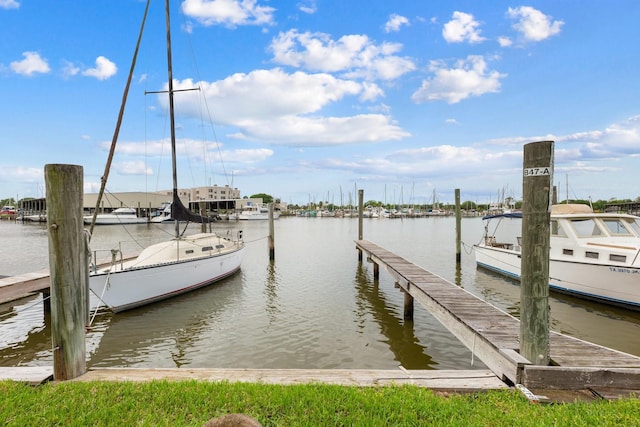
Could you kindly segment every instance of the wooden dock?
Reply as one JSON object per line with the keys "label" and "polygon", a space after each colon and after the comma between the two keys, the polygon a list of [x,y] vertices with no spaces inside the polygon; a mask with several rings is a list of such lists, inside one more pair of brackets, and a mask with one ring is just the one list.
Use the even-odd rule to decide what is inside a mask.
{"label": "wooden dock", "polygon": [[104,368],[92,369],[73,381],[143,381],[158,380],[181,381],[186,380],[240,382],[287,385],[313,383],[352,386],[364,386],[413,385],[441,391],[466,392],[493,389],[504,389],[509,387],[488,370],[462,370],[458,371],[446,370],[407,370],[401,367],[395,370],[351,369],[213,369],[175,368],[153,369],[123,368]]}
{"label": "wooden dock", "polygon": [[[318,383],[323,384],[365,387],[400,385],[412,385],[439,391],[454,392],[471,392],[495,389],[505,389],[509,387],[489,370],[407,370],[400,367],[396,369],[379,370],[369,369],[224,369],[190,368],[93,368],[71,381],[129,381],[134,382],[159,380],[170,381],[185,381],[190,380],[220,382],[243,382],[286,385]],[[53,367],[0,367],[0,380],[10,380],[38,385],[53,379]]]}
{"label": "wooden dock", "polygon": [[392,276],[405,295],[405,313],[411,313],[414,299],[419,302],[456,337],[464,344],[500,378],[513,384],[521,384],[530,389],[586,389],[609,388],[640,390],[640,357],[608,348],[555,332],[550,332],[550,366],[533,365],[519,353],[519,341],[520,327],[518,319],[504,312],[448,281],[367,240],[355,240],[356,248],[366,255],[367,260],[374,263],[374,276],[378,275],[380,265]]}
{"label": "wooden dock", "polygon": [[49,293],[50,284],[50,278],[48,270],[43,272],[30,273],[14,276],[0,278],[0,305],[33,295],[39,292]]}

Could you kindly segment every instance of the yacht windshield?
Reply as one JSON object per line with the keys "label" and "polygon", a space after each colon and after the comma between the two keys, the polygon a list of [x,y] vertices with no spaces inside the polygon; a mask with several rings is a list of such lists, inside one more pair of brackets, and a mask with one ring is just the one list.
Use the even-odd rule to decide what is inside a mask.
{"label": "yacht windshield", "polygon": [[590,219],[575,219],[570,221],[578,237],[601,237],[605,235],[603,231],[594,220],[589,218]]}
{"label": "yacht windshield", "polygon": [[606,218],[602,220],[609,232],[613,235],[632,235],[628,228],[626,228],[622,220],[613,218]]}
{"label": "yacht windshield", "polygon": [[631,229],[633,229],[633,230],[638,237],[640,237],[640,218],[633,220],[629,220],[628,224],[629,224]]}

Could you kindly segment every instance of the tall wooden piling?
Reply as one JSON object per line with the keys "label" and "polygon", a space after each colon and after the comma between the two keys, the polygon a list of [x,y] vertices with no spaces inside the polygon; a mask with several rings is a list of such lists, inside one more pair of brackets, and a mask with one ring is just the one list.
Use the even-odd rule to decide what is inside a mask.
{"label": "tall wooden piling", "polygon": [[[363,209],[364,189],[360,189],[358,192],[358,240],[363,240]],[[359,261],[362,261],[362,251],[358,252]]]}
{"label": "tall wooden piling", "polygon": [[269,258],[272,262],[275,258],[275,240],[274,233],[275,235],[274,218],[274,202],[268,204],[268,211],[269,233],[268,239],[269,253]]}
{"label": "tall wooden piling", "polygon": [[51,329],[53,352],[54,380],[69,380],[84,374],[86,370],[85,323],[88,311],[87,301],[88,285],[88,266],[83,228],[83,167],[74,165],[45,164],[45,173],[51,300]]}
{"label": "tall wooden piling", "polygon": [[550,235],[550,217],[553,176],[553,163],[554,141],[541,141],[524,145],[523,176],[523,202],[521,283],[520,353],[535,365],[548,365],[550,360],[549,337],[549,257]]}
{"label": "tall wooden piling", "polygon": [[461,261],[461,217],[460,194],[460,189],[455,189],[455,201],[456,223],[456,262],[458,265]]}

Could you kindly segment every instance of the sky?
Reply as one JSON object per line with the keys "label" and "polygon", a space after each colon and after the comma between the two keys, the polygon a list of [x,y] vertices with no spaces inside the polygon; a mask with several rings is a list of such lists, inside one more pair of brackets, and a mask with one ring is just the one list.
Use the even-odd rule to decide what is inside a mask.
{"label": "sky", "polygon": [[[171,5],[173,72],[174,89],[190,89],[175,94],[179,188],[226,184],[240,189],[242,197],[264,192],[289,203],[348,203],[363,188],[365,199],[397,204],[453,202],[455,189],[460,189],[462,201],[495,202],[503,195],[522,198],[523,148],[528,142],[554,140],[554,177],[561,199],[635,199],[640,196],[640,3],[636,0],[459,1],[371,0],[175,0]],[[85,192],[99,191],[145,8],[145,0],[0,0],[0,198],[45,197],[44,165],[57,163],[83,166]],[[166,56],[164,1],[152,0],[133,76],[106,191],[155,191],[171,189]]]}

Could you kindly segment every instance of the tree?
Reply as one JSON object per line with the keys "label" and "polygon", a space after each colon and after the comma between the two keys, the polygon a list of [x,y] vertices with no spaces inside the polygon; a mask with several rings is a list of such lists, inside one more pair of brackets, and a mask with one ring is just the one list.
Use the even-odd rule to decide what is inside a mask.
{"label": "tree", "polygon": [[261,198],[263,202],[264,203],[268,203],[266,204],[273,202],[273,197],[270,195],[263,193],[256,193],[258,194],[251,195],[250,198]]}
{"label": "tree", "polygon": [[472,201],[465,201],[461,203],[461,208],[467,210],[473,210],[477,209],[476,203]]}

